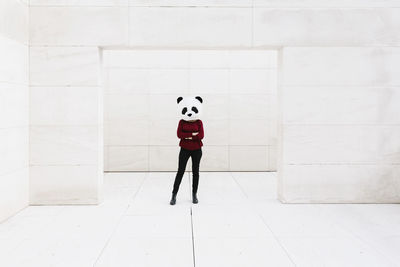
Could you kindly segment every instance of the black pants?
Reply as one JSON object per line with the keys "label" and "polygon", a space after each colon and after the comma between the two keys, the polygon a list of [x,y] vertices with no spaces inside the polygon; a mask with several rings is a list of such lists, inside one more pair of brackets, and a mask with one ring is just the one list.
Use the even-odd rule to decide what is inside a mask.
{"label": "black pants", "polygon": [[198,186],[199,180],[199,166],[202,155],[202,151],[201,148],[196,150],[188,150],[181,147],[181,149],[179,155],[179,159],[178,170],[175,178],[174,185],[172,193],[176,194],[178,192],[181,181],[185,171],[187,162],[190,156],[192,159],[192,168],[193,176],[192,193],[197,193]]}

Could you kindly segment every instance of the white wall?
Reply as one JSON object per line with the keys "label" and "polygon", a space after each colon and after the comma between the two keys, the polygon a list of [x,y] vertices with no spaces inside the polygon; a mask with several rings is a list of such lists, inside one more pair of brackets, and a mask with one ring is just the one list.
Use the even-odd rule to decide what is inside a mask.
{"label": "white wall", "polygon": [[102,142],[102,96],[99,84],[99,50],[95,47],[52,47],[32,46],[30,50],[30,125],[30,204],[48,204],[97,203],[99,199],[99,185],[102,181]]}
{"label": "white wall", "polygon": [[[31,30],[30,65],[30,125],[30,204],[91,204],[98,203],[100,198],[103,168],[103,122],[102,93],[99,85],[100,79],[100,55],[98,47],[92,46],[46,46],[38,45],[34,40],[35,30]],[[36,11],[31,9],[32,21],[36,21]],[[42,16],[49,17],[50,13]]]}
{"label": "white wall", "polygon": [[285,48],[283,54],[283,67],[284,79],[282,87],[283,125],[282,132],[283,136],[282,165],[279,166],[283,176],[281,195],[284,200],[290,202],[306,202],[310,201],[331,202],[398,202],[400,195],[400,137],[400,78],[399,73],[400,49],[389,47],[366,47],[362,48],[350,47],[335,47],[297,48]]}
{"label": "white wall", "polygon": [[[203,99],[204,114],[202,119],[205,130],[205,134],[201,169],[207,171],[260,171],[275,170],[277,136],[276,132],[277,116],[276,108],[277,92],[277,51],[271,50],[105,50],[103,55],[105,82],[105,171],[176,171],[178,163],[179,143],[176,132],[178,122],[176,97],[183,95],[200,95]],[[191,169],[190,160],[187,169]]]}
{"label": "white wall", "polygon": [[[36,156],[38,163],[32,167],[33,200],[37,189],[52,193],[69,191],[72,197],[92,196],[99,180],[94,167],[103,167],[94,154],[101,155],[101,149],[81,140],[100,140],[101,122],[92,124],[93,114],[90,98],[80,96],[100,97],[98,93],[89,91],[96,86],[95,54],[98,46],[148,48],[172,47],[177,48],[261,48],[282,47],[281,52],[280,134],[281,138],[278,167],[280,199],[287,202],[399,202],[398,163],[398,135],[394,134],[398,126],[394,105],[399,85],[397,81],[399,66],[397,47],[400,41],[400,2],[396,0],[304,0],[253,0],[208,0],[194,1],[172,0],[149,1],[139,0],[84,0],[31,0],[30,16],[31,76],[33,98],[50,95],[45,87],[54,86],[52,98],[57,104],[52,105],[31,101],[34,127],[49,127],[46,146],[32,147],[31,161]],[[71,130],[74,126],[87,133],[90,125],[94,125],[93,134],[87,134]],[[39,137],[31,137],[31,144],[40,143]],[[372,95],[378,95],[382,101],[373,101]],[[51,116],[40,111],[42,104]],[[306,102],[294,106],[301,98]],[[78,190],[83,195],[73,196]],[[365,110],[355,113],[354,108]],[[319,101],[325,101],[327,105],[321,105]],[[296,114],[293,119],[288,114]],[[344,115],[343,110],[350,111]]]}
{"label": "white wall", "polygon": [[29,149],[28,144],[29,125],[28,117],[29,103],[28,78],[28,7],[25,1],[9,0],[2,0],[0,3],[0,115],[0,222],[18,211],[28,205],[28,153]]}

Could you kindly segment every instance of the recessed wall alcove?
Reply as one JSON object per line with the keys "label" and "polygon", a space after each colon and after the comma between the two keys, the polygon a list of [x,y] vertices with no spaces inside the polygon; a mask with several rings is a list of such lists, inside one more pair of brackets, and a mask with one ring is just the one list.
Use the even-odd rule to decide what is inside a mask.
{"label": "recessed wall alcove", "polygon": [[[202,118],[205,129],[205,133],[201,171],[276,171],[277,143],[277,115],[278,51],[271,49],[234,49],[230,48],[206,49],[202,48],[192,49],[172,49],[168,48],[152,49],[122,49],[102,49],[102,84],[104,95],[104,170],[108,172],[113,171],[176,171],[179,149],[176,131],[179,119],[176,108],[176,97],[183,95],[201,95],[204,100],[204,113]],[[191,170],[191,163],[189,160],[186,170]]]}

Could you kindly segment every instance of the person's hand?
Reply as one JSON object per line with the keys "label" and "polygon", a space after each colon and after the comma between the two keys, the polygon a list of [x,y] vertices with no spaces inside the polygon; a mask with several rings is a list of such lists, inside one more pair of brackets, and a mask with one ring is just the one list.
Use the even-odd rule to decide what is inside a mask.
{"label": "person's hand", "polygon": [[193,132],[192,135],[194,136],[198,135],[198,132]]}

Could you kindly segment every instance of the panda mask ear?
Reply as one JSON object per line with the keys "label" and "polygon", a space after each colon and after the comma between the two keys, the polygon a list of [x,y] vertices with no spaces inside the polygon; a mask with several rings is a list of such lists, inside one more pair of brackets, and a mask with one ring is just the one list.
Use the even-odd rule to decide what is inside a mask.
{"label": "panda mask ear", "polygon": [[183,99],[183,97],[178,97],[177,100],[178,105]]}
{"label": "panda mask ear", "polygon": [[201,103],[203,103],[203,99],[199,96],[196,96],[195,99],[196,99]]}

